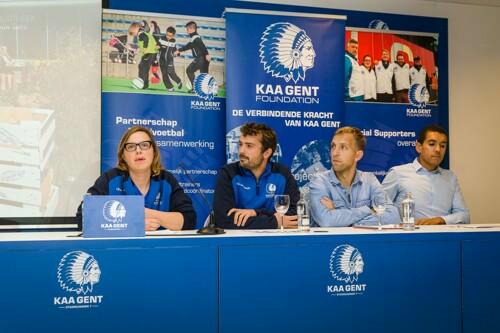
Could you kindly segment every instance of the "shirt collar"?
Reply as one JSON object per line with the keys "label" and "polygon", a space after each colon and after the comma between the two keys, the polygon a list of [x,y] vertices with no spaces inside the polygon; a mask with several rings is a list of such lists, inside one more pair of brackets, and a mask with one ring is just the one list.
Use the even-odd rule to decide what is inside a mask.
{"label": "shirt collar", "polygon": [[426,169],[419,163],[418,158],[415,158],[412,164],[412,165],[417,173],[420,171],[430,173],[441,174],[442,168],[438,166],[438,167],[436,170],[430,171]]}
{"label": "shirt collar", "polygon": [[[342,186],[341,182],[340,182],[332,168],[329,171],[329,176],[331,183],[338,186]],[[357,183],[360,182],[362,182],[361,177],[361,172],[358,170],[356,170],[355,176],[351,185],[352,186]]]}
{"label": "shirt collar", "polygon": [[[238,163],[239,169],[240,169],[242,174],[246,175],[250,175],[254,177],[253,173],[250,170],[243,167]],[[268,162],[264,171],[260,177],[261,179],[264,175],[265,176],[271,172],[271,170],[272,162]]]}

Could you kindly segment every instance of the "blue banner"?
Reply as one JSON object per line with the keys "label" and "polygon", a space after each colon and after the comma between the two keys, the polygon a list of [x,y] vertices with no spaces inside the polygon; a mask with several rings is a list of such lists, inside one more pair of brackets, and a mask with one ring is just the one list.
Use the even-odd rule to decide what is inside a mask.
{"label": "blue banner", "polygon": [[[173,173],[186,193],[190,195],[198,216],[197,226],[201,227],[209,212],[218,168],[223,164],[224,148],[223,140],[225,109],[225,28],[224,21],[220,19],[161,14],[107,11],[103,15],[102,137],[101,166],[102,171],[112,168],[118,163],[116,153],[120,138],[127,129],[137,124],[150,128],[159,147],[164,168]],[[130,33],[138,23],[139,31],[137,37]]]}
{"label": "blue banner", "polygon": [[272,160],[289,165],[300,186],[306,186],[313,174],[330,168],[329,148],[331,135],[341,124],[344,118],[343,87],[343,52],[345,20],[341,17],[302,14],[298,13],[289,15],[285,13],[236,10],[226,10],[227,47],[228,51],[226,60],[228,91],[226,117],[226,142],[228,162],[238,161],[239,127],[248,122],[260,122],[268,124],[278,133],[278,147]]}

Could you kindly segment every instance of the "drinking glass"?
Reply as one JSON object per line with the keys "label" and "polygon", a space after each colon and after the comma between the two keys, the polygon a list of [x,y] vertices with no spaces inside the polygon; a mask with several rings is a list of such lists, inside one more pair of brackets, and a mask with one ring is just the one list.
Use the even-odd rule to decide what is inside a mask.
{"label": "drinking glass", "polygon": [[373,209],[375,212],[377,216],[378,220],[378,230],[382,230],[381,216],[384,212],[386,208],[387,203],[387,199],[386,195],[378,195],[374,198],[373,203]]}
{"label": "drinking glass", "polygon": [[284,231],[283,220],[284,220],[284,216],[288,210],[289,208],[290,203],[290,199],[289,195],[275,195],[274,198],[274,206],[276,211],[281,218],[282,221],[281,226],[281,231]]}

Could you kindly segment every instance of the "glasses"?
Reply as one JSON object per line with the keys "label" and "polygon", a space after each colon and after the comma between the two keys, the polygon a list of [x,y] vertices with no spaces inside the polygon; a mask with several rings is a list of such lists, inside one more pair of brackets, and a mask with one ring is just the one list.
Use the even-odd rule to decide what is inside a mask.
{"label": "glasses", "polygon": [[141,151],[149,150],[150,149],[152,145],[152,141],[141,141],[143,142],[135,143],[125,143],[124,147],[127,152],[133,152],[137,150],[137,146],[138,147],[142,150]]}

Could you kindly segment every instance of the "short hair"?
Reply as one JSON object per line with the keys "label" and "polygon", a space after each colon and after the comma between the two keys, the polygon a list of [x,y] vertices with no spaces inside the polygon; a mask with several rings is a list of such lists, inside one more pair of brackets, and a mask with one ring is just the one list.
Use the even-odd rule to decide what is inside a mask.
{"label": "short hair", "polygon": [[420,132],[417,141],[418,143],[423,144],[426,138],[428,132],[436,132],[445,135],[448,140],[448,135],[445,129],[442,127],[436,124],[432,124],[425,126]]}
{"label": "short hair", "polygon": [[358,44],[358,41],[355,39],[351,38],[350,40],[349,38],[348,44]]}
{"label": "short hair", "polygon": [[151,171],[153,176],[158,176],[163,168],[161,161],[159,149],[154,139],[154,137],[150,129],[140,126],[133,126],[126,131],[122,137],[119,144],[117,154],[118,160],[117,169],[128,172],[128,166],[124,159],[123,155],[125,149],[125,145],[128,141],[131,135],[137,132],[143,132],[147,134],[152,142],[152,146],[154,153],[153,159],[151,167]]}
{"label": "short hair", "polygon": [[191,27],[195,29],[195,30],[197,29],[197,25],[195,21],[190,21],[186,23],[185,28]]}
{"label": "short hair", "polygon": [[141,24],[137,22],[133,22],[129,27],[128,31],[129,35],[132,35],[134,30],[137,31],[139,31],[141,28]]}
{"label": "short hair", "polygon": [[167,34],[168,33],[176,34],[176,30],[173,26],[169,26],[166,30]]}
{"label": "short hair", "polygon": [[367,54],[363,56],[363,60],[364,62],[365,58],[369,57],[372,61],[373,60],[372,56],[369,54]]}
{"label": "short hair", "polygon": [[331,141],[333,141],[333,139],[336,135],[347,134],[352,134],[354,138],[355,143],[358,150],[364,151],[365,149],[366,143],[366,139],[362,132],[358,129],[359,128],[349,126],[345,126],[340,128],[336,130],[333,136]]}
{"label": "short hair", "polygon": [[242,126],[240,129],[241,136],[256,136],[261,134],[261,142],[263,146],[263,152],[270,148],[272,152],[271,156],[275,152],[277,145],[277,137],[276,133],[273,129],[268,126],[264,124],[255,123],[251,122],[253,123],[248,123]]}
{"label": "short hair", "polygon": [[422,59],[418,56],[416,56],[415,58],[414,56],[414,61],[419,61]]}

